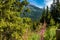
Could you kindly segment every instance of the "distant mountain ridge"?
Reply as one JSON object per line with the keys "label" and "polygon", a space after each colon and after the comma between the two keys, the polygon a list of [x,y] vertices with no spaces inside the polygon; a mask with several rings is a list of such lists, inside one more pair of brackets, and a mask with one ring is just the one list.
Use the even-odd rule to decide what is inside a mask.
{"label": "distant mountain ridge", "polygon": [[41,8],[39,8],[33,5],[28,5],[28,7],[29,7],[31,12],[30,13],[26,13],[26,17],[30,17],[33,21],[37,21],[41,18],[40,17],[42,14],[43,9]]}
{"label": "distant mountain ridge", "polygon": [[31,11],[30,13],[30,15],[31,13],[30,18],[32,18],[32,20],[37,20],[37,22],[40,18],[40,17],[42,14],[43,9],[41,8],[39,8],[33,5],[29,5],[28,7],[29,7]]}

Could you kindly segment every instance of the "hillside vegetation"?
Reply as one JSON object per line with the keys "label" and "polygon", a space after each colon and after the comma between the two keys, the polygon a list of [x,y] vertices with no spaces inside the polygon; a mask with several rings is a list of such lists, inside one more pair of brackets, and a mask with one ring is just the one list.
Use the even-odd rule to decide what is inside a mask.
{"label": "hillside vegetation", "polygon": [[56,40],[56,29],[58,29],[58,27],[60,30],[60,27],[59,27],[60,25],[60,5],[59,0],[55,3],[55,1],[53,0],[53,4],[52,2],[51,7],[50,11],[48,5],[46,9],[45,8],[41,9],[37,7],[33,6],[35,5],[30,5],[28,1],[26,0],[0,0],[0,40]]}

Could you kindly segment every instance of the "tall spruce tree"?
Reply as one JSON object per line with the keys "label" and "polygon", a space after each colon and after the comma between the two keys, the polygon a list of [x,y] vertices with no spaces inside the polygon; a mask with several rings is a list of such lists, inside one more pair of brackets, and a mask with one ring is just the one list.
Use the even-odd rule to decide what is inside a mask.
{"label": "tall spruce tree", "polygon": [[59,0],[55,0],[57,2],[54,2],[54,0],[53,0],[53,4],[52,3],[51,10],[51,15],[55,21],[56,22],[60,22],[60,4]]}
{"label": "tall spruce tree", "polygon": [[47,6],[46,10],[44,7],[43,12],[43,13],[40,20],[43,24],[45,20],[48,25],[50,22],[51,15],[50,14],[48,6]]}

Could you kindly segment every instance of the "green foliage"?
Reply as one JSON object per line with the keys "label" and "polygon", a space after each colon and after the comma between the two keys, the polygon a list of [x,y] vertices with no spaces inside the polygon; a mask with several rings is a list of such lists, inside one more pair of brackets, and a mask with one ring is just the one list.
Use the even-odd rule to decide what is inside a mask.
{"label": "green foliage", "polygon": [[45,40],[56,40],[56,29],[57,29],[59,25],[57,24],[58,25],[50,26],[49,27],[48,29],[47,27],[44,37]]}
{"label": "green foliage", "polygon": [[50,24],[50,25],[54,25],[55,23],[54,19],[52,18],[51,17]]}
{"label": "green foliage", "polygon": [[[47,24],[47,28],[44,36],[44,40],[56,40],[56,28],[57,30],[60,24],[59,25],[60,21],[59,17],[60,19],[60,13],[59,15],[60,11],[60,7],[59,9],[60,5],[59,7],[60,3],[57,2],[55,5],[53,3],[50,10],[48,10],[48,6],[46,10],[44,8],[43,13],[40,20],[43,24],[45,20]],[[56,1],[57,1],[58,0],[56,0]]]}
{"label": "green foliage", "polygon": [[[0,39],[3,40],[23,40],[23,37],[21,37],[25,35],[22,35],[26,33],[26,31],[32,31],[34,33],[31,33],[30,37],[28,34],[28,40],[39,40],[40,38],[40,37],[36,32],[35,34],[36,30],[38,31],[39,28],[40,31],[40,27],[38,28],[38,26],[40,22],[33,22],[32,23],[31,18],[25,17],[21,17],[20,15],[23,11],[24,14],[31,11],[30,10],[30,9],[26,7],[29,3],[28,4],[27,0],[0,0]],[[47,22],[48,28],[47,28],[44,36],[45,40],[56,40],[56,33],[55,32],[56,30],[59,26],[59,24],[55,23],[55,21],[51,16],[50,11],[49,13],[48,6],[46,10],[44,9],[42,16],[40,20],[41,22],[41,19],[43,24],[44,20]],[[55,9],[59,11],[57,12],[60,13],[59,9],[60,11],[59,7],[60,8],[59,6],[60,6],[60,5],[58,5],[57,4],[58,9]],[[38,8],[35,7],[34,9],[36,8],[37,10],[35,10],[33,11],[33,12],[37,13],[35,11],[37,11],[38,10],[38,9]],[[40,11],[39,13],[40,9],[39,8],[39,10],[38,13],[39,15]],[[55,13],[54,16],[56,15]],[[31,7],[31,9],[32,9],[32,8]],[[35,15],[36,15],[37,14],[35,14]],[[35,16],[35,18],[36,18],[36,17]],[[49,24],[49,25],[48,26],[48,24]],[[56,25],[55,26],[55,24],[56,24]],[[27,30],[27,29],[28,29],[29,30]]]}
{"label": "green foliage", "polygon": [[31,36],[29,36],[28,40],[39,40],[40,38],[40,36],[38,34],[34,33],[32,33]]}
{"label": "green foliage", "polygon": [[17,15],[19,14],[20,16],[20,13],[24,10],[24,6],[25,8],[28,4],[27,0],[21,0],[23,1],[17,0],[0,0],[0,38],[3,40],[21,40],[22,39],[22,35],[26,32],[26,29],[31,27],[31,19],[30,18],[26,18],[25,16],[25,18],[21,18],[21,17]]}

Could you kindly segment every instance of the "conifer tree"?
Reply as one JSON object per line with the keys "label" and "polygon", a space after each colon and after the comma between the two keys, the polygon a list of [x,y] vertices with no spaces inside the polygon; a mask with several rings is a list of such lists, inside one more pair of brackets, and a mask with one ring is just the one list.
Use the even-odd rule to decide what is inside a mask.
{"label": "conifer tree", "polygon": [[60,22],[60,18],[59,20],[60,16],[60,4],[59,0],[56,0],[56,1],[55,5],[53,0],[53,3],[51,7],[51,15],[55,21],[56,22]]}
{"label": "conifer tree", "polygon": [[51,15],[50,14],[48,6],[47,7],[46,9],[43,9],[43,13],[40,20],[43,24],[44,22],[45,20],[48,25],[50,22]]}

